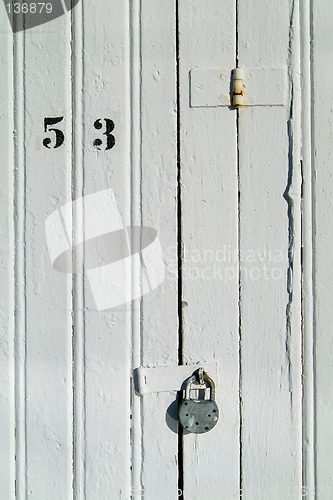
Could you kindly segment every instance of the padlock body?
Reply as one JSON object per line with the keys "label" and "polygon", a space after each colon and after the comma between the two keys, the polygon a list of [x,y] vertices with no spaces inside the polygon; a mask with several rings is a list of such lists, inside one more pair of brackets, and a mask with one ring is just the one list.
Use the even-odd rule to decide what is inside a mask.
{"label": "padlock body", "polygon": [[198,434],[207,432],[215,426],[219,417],[219,412],[218,407],[215,401],[208,400],[186,399],[181,404],[179,410],[179,420],[184,429],[189,432]]}

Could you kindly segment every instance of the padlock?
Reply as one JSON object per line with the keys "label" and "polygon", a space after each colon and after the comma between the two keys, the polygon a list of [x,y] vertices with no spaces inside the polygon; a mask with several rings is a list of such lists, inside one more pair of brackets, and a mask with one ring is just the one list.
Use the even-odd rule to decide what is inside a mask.
{"label": "padlock", "polygon": [[193,383],[196,381],[197,377],[194,375],[188,379],[185,390],[185,398],[180,405],[179,410],[179,420],[183,428],[190,433],[205,433],[211,430],[217,423],[219,416],[219,410],[215,400],[215,385],[212,379],[205,373],[203,380],[210,388],[210,399],[191,399],[190,395],[190,391]]}

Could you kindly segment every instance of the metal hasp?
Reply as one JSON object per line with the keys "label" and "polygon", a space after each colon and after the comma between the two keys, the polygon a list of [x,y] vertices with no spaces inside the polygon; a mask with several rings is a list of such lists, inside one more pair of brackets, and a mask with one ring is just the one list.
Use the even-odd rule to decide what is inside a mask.
{"label": "metal hasp", "polygon": [[[219,418],[219,410],[215,400],[215,383],[203,369],[199,367],[199,370],[186,381],[185,398],[182,402],[179,408],[179,421],[183,428],[190,433],[200,434],[210,431],[216,424]],[[199,388],[202,381],[205,386],[205,395],[209,386],[210,389],[210,395],[209,399],[191,399],[190,390]],[[199,386],[192,386],[196,380],[199,384]]]}

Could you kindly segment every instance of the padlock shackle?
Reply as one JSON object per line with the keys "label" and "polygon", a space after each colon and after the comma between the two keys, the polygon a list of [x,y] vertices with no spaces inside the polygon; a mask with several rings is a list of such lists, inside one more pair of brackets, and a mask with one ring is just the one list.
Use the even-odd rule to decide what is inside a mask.
{"label": "padlock shackle", "polygon": [[204,376],[204,381],[210,385],[210,400],[215,401],[215,385],[214,381],[210,378],[208,374],[205,371]]}
{"label": "padlock shackle", "polygon": [[[215,384],[214,382],[205,371],[203,377],[205,384],[208,384],[210,388],[210,400],[215,401]],[[193,375],[187,379],[186,383],[185,392],[185,397],[186,399],[190,399],[190,392],[192,384],[197,380],[197,375],[195,374]]]}
{"label": "padlock shackle", "polygon": [[190,391],[192,383],[196,381],[196,375],[192,375],[192,376],[188,378],[186,382],[185,393],[185,399],[190,399]]}

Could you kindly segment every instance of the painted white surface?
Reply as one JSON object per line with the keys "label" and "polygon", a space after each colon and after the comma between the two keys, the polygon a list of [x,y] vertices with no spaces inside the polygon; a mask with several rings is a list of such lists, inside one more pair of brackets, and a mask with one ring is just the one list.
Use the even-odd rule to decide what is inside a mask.
{"label": "painted white surface", "polygon": [[[286,0],[278,4],[261,0],[220,1],[173,0],[94,1],[81,0],[71,13],[25,33],[12,35],[4,7],[0,5],[0,59],[1,221],[0,244],[1,299],[0,356],[0,497],[6,499],[66,500],[137,499],[176,499],[181,486],[186,500],[239,498],[256,499],[301,498],[303,484],[311,495],[316,480],[317,498],[332,498],[332,399],[329,386],[332,374],[330,285],[332,281],[330,247],[332,198],[331,173],[331,84],[324,93],[320,81],[331,81],[327,67],[333,21],[332,6],[325,0],[313,5],[313,67],[310,63],[310,6]],[[44,224],[49,214],[71,200],[112,187],[123,224],[154,226],[160,238],[166,267],[165,283],[144,298],[110,310],[97,312],[85,273],[73,276],[53,270],[47,249]],[[175,381],[163,380],[163,391],[135,395],[132,380],[134,367],[170,370],[179,364],[214,363],[220,421],[212,432],[199,436],[178,433]],[[265,104],[275,85],[279,85],[278,107],[262,105],[237,110],[220,106],[215,82],[209,107],[190,107],[190,71],[206,75],[224,67],[228,78],[237,61],[242,68],[281,69],[288,79],[282,90],[280,80],[270,87],[272,71],[252,80],[256,104]],[[43,145],[43,121],[46,116],[63,116],[64,146],[48,150]],[[96,119],[112,118],[116,145],[108,152],[94,148],[93,139],[106,137],[93,127]],[[311,257],[312,221],[314,232],[315,357],[313,361]],[[73,223],[78,231],[85,223],[79,211],[73,210]],[[311,76],[314,93],[311,124]],[[301,275],[301,244],[304,249]],[[134,274],[133,289],[139,285]]]}
{"label": "painted white surface", "polygon": [[[121,218],[125,224],[130,222],[130,96],[129,73],[130,64],[129,29],[129,11],[127,3],[119,0],[106,4],[101,0],[93,2],[81,2],[73,12],[77,17],[77,49],[74,64],[77,68],[77,74],[83,81],[78,80],[76,125],[82,130],[77,139],[78,160],[75,164],[77,185],[84,195],[109,188],[114,190]],[[83,308],[85,299],[88,306],[80,319],[82,332],[79,338],[78,355],[81,359],[82,366],[78,378],[86,399],[80,404],[85,415],[83,424],[81,414],[77,415],[76,427],[82,426],[79,438],[81,442],[79,450],[85,455],[84,469],[79,473],[77,488],[85,482],[85,492],[81,492],[82,498],[93,499],[128,498],[130,493],[130,404],[131,344],[130,331],[131,325],[130,304],[100,313],[91,304],[89,284],[84,280]],[[104,137],[92,126],[97,118],[111,118],[115,124],[116,146],[109,151],[96,151],[92,144],[94,139]]]}
{"label": "painted white surface", "polygon": [[294,119],[299,90],[295,81],[294,55],[297,48],[297,31],[292,31],[298,16],[297,6],[285,1],[275,4],[257,0],[248,2],[244,0],[239,3],[238,35],[239,39],[238,57],[240,66],[257,66],[288,67],[290,80],[289,103],[285,108],[257,107],[239,110],[240,253],[245,258],[241,264],[240,284],[241,340],[241,395],[242,489],[244,498],[298,498],[302,484],[301,421],[301,327],[300,304],[300,175],[298,124]]}

